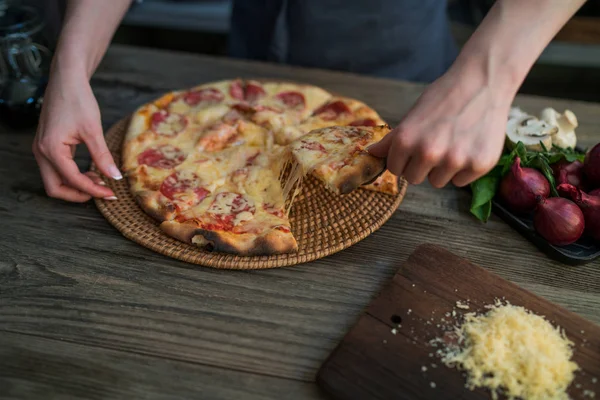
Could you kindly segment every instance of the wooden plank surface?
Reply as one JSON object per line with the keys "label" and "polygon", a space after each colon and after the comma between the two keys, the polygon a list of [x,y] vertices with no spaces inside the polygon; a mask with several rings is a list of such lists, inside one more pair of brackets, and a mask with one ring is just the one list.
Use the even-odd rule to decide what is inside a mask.
{"label": "wooden plank surface", "polygon": [[[458,369],[445,367],[437,352],[440,348],[430,342],[441,339],[449,341],[466,313],[484,314],[489,310],[485,307],[500,301],[523,307],[557,325],[573,343],[573,361],[579,366],[568,392],[571,399],[586,399],[586,393],[598,390],[594,382],[600,375],[600,327],[557,305],[532,294],[476,265],[437,246],[423,245],[416,249],[378,296],[366,309],[356,324],[347,334],[319,371],[317,383],[338,400],[417,400],[421,399],[442,400],[483,400],[491,398],[489,391],[479,388],[472,391],[465,388],[464,373]],[[457,307],[458,302],[467,308]]]}
{"label": "wooden plank surface", "polygon": [[[346,251],[307,265],[264,271],[221,271],[201,268],[161,256],[123,238],[100,214],[92,203],[72,204],[47,198],[31,151],[32,132],[13,132],[0,127],[0,214],[3,223],[0,229],[0,336],[27,345],[36,336],[49,341],[48,350],[58,359],[72,345],[75,352],[102,348],[126,359],[131,353],[145,356],[158,370],[142,369],[148,380],[156,379],[161,360],[170,360],[248,376],[248,385],[263,386],[262,375],[288,380],[292,391],[298,381],[313,385],[316,370],[403,260],[421,243],[437,243],[521,286],[600,324],[600,262],[570,268],[552,261],[496,217],[483,226],[468,214],[469,194],[450,187],[437,191],[426,184],[409,188],[406,199],[392,219],[376,233]],[[236,76],[291,79],[316,84],[330,90],[361,99],[374,106],[391,124],[396,124],[422,91],[419,85],[339,73],[239,61],[113,45],[91,82],[102,112],[103,123],[106,128],[141,104],[168,90]],[[584,145],[600,141],[600,105],[558,100],[527,97],[518,99],[516,104],[536,112],[546,106],[572,109],[580,119],[579,137]],[[215,373],[209,390],[203,398],[217,398],[232,386],[227,377]],[[85,151],[78,152],[77,160],[83,169],[90,164]],[[110,379],[98,377],[97,386],[113,390]],[[24,373],[12,388],[31,381]],[[263,398],[279,398],[282,392],[274,389]],[[316,398],[313,392],[305,392],[297,398]],[[62,379],[85,380],[84,375]],[[118,389],[127,394],[127,386]]]}

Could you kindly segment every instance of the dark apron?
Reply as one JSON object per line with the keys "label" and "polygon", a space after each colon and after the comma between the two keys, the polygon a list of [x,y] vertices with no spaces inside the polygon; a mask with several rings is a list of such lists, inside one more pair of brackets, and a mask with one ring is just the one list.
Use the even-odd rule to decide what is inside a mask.
{"label": "dark apron", "polygon": [[446,11],[447,5],[444,0],[234,0],[230,38],[230,52],[233,57],[281,62],[293,65],[331,69],[422,82],[431,82],[445,72],[456,57],[457,49],[451,34]]}

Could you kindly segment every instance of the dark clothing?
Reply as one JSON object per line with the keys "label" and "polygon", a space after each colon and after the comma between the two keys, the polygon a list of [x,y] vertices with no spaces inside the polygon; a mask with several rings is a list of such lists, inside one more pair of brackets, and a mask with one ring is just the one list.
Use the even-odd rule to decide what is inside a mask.
{"label": "dark clothing", "polygon": [[230,38],[230,54],[235,57],[281,62],[301,66],[332,69],[421,82],[431,82],[445,72],[456,57],[457,49],[451,34],[446,11],[446,0],[234,0]]}

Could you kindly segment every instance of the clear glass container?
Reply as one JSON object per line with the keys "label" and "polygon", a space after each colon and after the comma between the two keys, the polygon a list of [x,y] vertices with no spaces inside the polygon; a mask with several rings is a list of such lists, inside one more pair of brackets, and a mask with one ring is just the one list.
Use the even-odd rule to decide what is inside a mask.
{"label": "clear glass container", "polygon": [[45,44],[44,35],[44,23],[38,10],[32,7],[22,5],[15,1],[0,0],[0,122],[14,128],[31,127],[37,124],[43,96],[47,81],[52,54]]}

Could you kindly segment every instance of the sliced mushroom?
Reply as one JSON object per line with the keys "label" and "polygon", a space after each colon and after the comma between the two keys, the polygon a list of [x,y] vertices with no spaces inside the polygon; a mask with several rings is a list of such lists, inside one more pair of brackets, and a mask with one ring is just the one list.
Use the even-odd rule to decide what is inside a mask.
{"label": "sliced mushroom", "polygon": [[555,126],[559,129],[552,137],[552,144],[563,149],[572,148],[574,149],[577,143],[577,138],[575,133],[575,129],[578,125],[577,119],[574,113],[569,110],[565,110],[563,114],[561,114],[552,108],[546,108],[540,113],[540,118],[550,124]]}
{"label": "sliced mushroom", "polygon": [[523,143],[528,150],[535,151],[543,151],[543,146],[549,149],[552,145],[552,136],[559,131],[557,127],[524,112],[517,108],[514,108],[510,111],[506,129],[506,144],[509,149],[513,149],[519,141]]}

